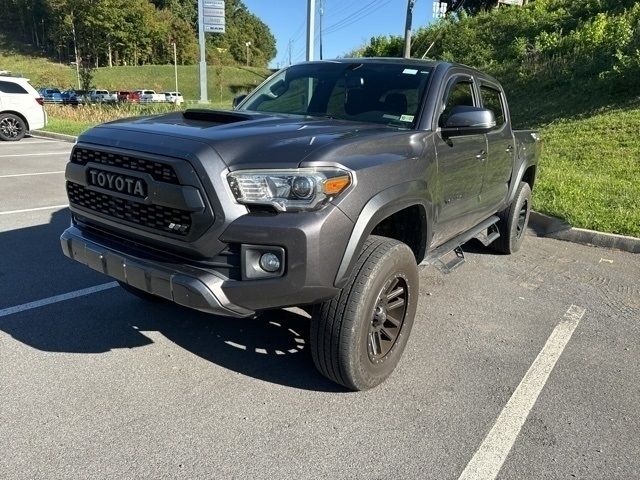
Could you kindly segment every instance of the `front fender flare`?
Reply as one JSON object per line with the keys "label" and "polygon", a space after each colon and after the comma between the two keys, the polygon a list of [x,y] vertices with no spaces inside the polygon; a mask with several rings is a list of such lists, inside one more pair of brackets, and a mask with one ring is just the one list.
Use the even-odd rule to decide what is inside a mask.
{"label": "front fender flare", "polygon": [[347,282],[357,260],[359,253],[368,237],[378,223],[393,214],[408,207],[418,205],[423,208],[427,222],[427,231],[425,237],[425,247],[428,243],[431,234],[430,221],[430,206],[425,200],[427,196],[426,182],[416,180],[391,187],[380,192],[370,199],[363,207],[354,226],[336,276],[334,284],[338,288],[344,287]]}

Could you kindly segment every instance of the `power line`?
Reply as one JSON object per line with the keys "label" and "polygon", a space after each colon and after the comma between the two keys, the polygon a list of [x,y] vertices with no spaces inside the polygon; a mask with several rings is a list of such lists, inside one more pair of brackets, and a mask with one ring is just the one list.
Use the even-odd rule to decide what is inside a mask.
{"label": "power line", "polygon": [[360,19],[359,15],[366,11],[367,9],[372,8],[368,13],[372,13],[374,11],[375,7],[379,7],[382,0],[373,0],[356,11],[355,11],[345,17],[341,20],[327,27],[325,31],[328,33],[331,32],[336,31],[341,28],[348,25],[350,21],[355,19],[359,20]]}
{"label": "power line", "polygon": [[[373,7],[368,11],[366,13],[362,13],[363,9],[340,21],[329,27],[324,31],[325,35],[329,35],[341,30],[361,21],[363,19],[372,14],[391,3],[394,0],[382,0],[382,3],[379,3]],[[368,5],[371,5],[378,2],[378,0],[375,0]],[[360,13],[363,14],[358,15]]]}

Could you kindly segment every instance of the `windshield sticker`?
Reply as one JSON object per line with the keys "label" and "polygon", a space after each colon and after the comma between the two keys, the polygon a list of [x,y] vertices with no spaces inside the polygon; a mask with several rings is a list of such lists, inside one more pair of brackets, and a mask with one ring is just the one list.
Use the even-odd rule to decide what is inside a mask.
{"label": "windshield sticker", "polygon": [[407,114],[400,116],[400,121],[405,122],[413,122],[414,119],[414,115],[405,115]]}
{"label": "windshield sticker", "polygon": [[413,69],[405,68],[402,73],[404,74],[415,75],[419,72],[418,71],[417,69]]}

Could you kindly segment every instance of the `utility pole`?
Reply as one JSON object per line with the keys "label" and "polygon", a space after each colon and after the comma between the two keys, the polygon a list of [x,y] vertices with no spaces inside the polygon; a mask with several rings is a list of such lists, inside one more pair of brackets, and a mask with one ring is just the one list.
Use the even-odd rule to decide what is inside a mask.
{"label": "utility pole", "polygon": [[72,12],[72,30],[74,46],[75,62],[76,66],[76,70],[78,89],[79,91],[81,88],[80,76],[79,69],[79,59],[78,54],[76,34],[75,25],[75,18]]}
{"label": "utility pole", "polygon": [[290,66],[292,63],[292,53],[293,43],[293,39],[290,39],[288,45],[288,65]]}
{"label": "utility pole", "polygon": [[323,27],[324,5],[324,0],[319,0],[320,4],[319,5],[319,52],[320,60],[324,59],[323,58]]}
{"label": "utility pole", "polygon": [[176,94],[179,90],[178,89],[178,80],[177,59],[177,48],[175,40],[173,43],[174,69],[175,79],[175,88]]}
{"label": "utility pole", "polygon": [[198,0],[198,32],[200,55],[199,69],[200,91],[200,103],[209,103],[207,95],[207,74],[205,44],[204,19],[204,13],[203,0]]}
{"label": "utility pole", "polygon": [[404,58],[410,58],[411,54],[411,33],[412,23],[413,9],[415,5],[415,0],[408,0],[407,7],[406,20],[405,31],[405,35]]}
{"label": "utility pole", "polygon": [[307,25],[307,35],[306,56],[306,60],[311,62],[314,58],[314,46],[315,28],[315,24],[316,0],[308,0]]}

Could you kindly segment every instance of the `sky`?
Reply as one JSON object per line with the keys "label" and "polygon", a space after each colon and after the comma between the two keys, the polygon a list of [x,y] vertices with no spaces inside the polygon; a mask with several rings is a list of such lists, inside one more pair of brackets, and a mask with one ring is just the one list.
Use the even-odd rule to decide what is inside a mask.
{"label": "sky", "polygon": [[[323,57],[327,59],[342,56],[366,43],[373,36],[387,34],[404,35],[404,30],[407,0],[324,0],[323,34]],[[292,40],[292,62],[305,61],[307,0],[243,0],[247,8],[269,26],[277,41],[277,55],[270,66],[274,68],[286,66],[288,62],[289,41]],[[413,30],[430,23],[432,19],[433,0],[416,0],[413,18]],[[318,39],[316,39],[316,59],[319,58]]]}

